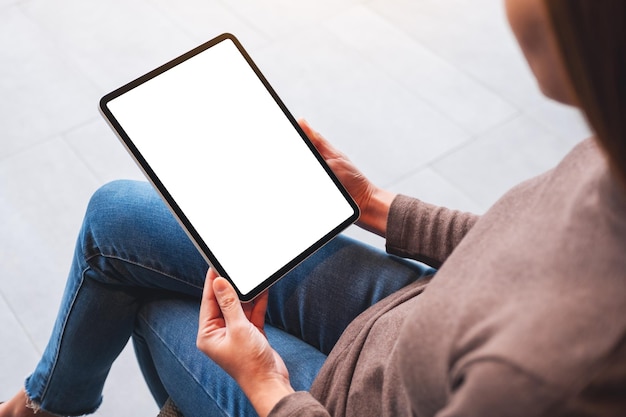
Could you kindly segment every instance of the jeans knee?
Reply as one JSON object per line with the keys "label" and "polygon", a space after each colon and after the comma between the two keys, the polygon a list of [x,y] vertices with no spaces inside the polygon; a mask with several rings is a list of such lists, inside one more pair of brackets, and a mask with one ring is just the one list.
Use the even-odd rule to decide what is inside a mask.
{"label": "jeans knee", "polygon": [[81,233],[84,242],[89,241],[96,244],[101,237],[107,239],[111,237],[125,235],[132,232],[141,216],[146,216],[146,212],[149,211],[150,201],[154,200],[152,187],[148,183],[126,180],[116,180],[100,187],[92,196],[88,204]]}
{"label": "jeans knee", "polygon": [[132,200],[132,196],[136,196],[144,192],[147,187],[152,188],[148,183],[131,180],[115,180],[101,186],[99,189],[94,192],[89,202],[89,209],[95,208],[99,208],[103,206],[111,206],[116,207],[123,202]]}

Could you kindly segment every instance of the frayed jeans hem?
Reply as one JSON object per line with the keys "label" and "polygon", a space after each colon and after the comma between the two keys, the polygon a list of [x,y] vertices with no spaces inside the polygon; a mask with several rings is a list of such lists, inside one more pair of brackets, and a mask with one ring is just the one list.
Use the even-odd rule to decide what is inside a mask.
{"label": "frayed jeans hem", "polygon": [[94,408],[77,414],[71,413],[60,413],[50,410],[42,408],[40,402],[33,400],[25,387],[26,401],[26,406],[33,411],[35,415],[41,412],[45,412],[60,417],[77,417],[89,415],[95,413],[100,406],[100,403]]}

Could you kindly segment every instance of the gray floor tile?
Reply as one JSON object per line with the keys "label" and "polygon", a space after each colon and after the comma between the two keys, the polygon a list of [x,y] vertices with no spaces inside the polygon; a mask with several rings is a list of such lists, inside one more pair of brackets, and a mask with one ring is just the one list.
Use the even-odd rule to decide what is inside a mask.
{"label": "gray floor tile", "polygon": [[17,3],[21,0],[0,0],[0,8],[8,7]]}
{"label": "gray floor tile", "polygon": [[537,102],[535,105],[526,108],[525,113],[544,126],[547,130],[560,137],[567,140],[581,140],[590,137],[592,133],[581,113],[578,109],[568,106],[563,105],[554,101],[545,99]]}
{"label": "gray floor tile", "polygon": [[445,1],[431,0],[373,0],[371,7],[399,28],[405,31],[435,53],[441,56],[461,70],[490,88],[504,99],[518,105],[524,105],[532,103],[540,97],[528,68],[509,28],[504,13],[504,2],[493,0],[449,0]]}
{"label": "gray floor tile", "polygon": [[[14,216],[2,225],[3,237],[0,243],[1,256],[0,274],[3,286],[2,293],[18,318],[39,352],[43,349],[50,334],[66,279],[72,252],[67,246],[68,242],[62,248],[51,233],[45,231],[35,222]],[[1,356],[2,366],[14,359],[10,356]],[[74,238],[77,233],[73,231]],[[44,211],[41,215],[47,215]]]}
{"label": "gray floor tile", "polygon": [[126,179],[145,180],[145,177],[117,137],[101,117],[86,124],[78,127],[68,132],[63,136],[65,140],[94,175],[100,184],[119,179]]}
{"label": "gray floor tile", "polygon": [[3,202],[0,206],[2,222],[3,237],[0,241],[0,275],[3,283],[2,292],[38,347],[42,350],[47,340],[65,282],[76,238],[88,199],[97,185],[96,180],[66,144],[58,138],[47,142],[0,162],[0,195]]}
{"label": "gray floor tile", "polygon": [[477,81],[413,39],[365,6],[357,6],[331,20],[328,25],[339,38],[387,73],[451,120],[472,133],[479,134],[509,118],[517,112],[514,107]]}
{"label": "gray floor tile", "polygon": [[423,201],[433,204],[446,207],[453,209],[480,214],[485,211],[485,207],[483,207],[459,188],[451,183],[441,175],[429,168],[426,168],[411,175],[394,184],[390,189],[394,192],[418,198]]}
{"label": "gray floor tile", "polygon": [[18,216],[29,222],[34,222],[44,232],[61,238],[67,230],[77,230],[86,204],[97,183],[87,168],[61,139],[57,137],[4,160],[0,164],[0,190],[4,201],[0,208],[3,220]]}
{"label": "gray floor tile", "polygon": [[89,100],[94,89],[68,61],[63,50],[59,50],[56,44],[49,40],[47,34],[22,13],[16,5],[2,10],[0,14],[0,108],[0,123],[3,129],[3,134],[0,140],[0,160],[9,155],[61,132],[69,126],[83,121],[92,115],[94,103]]}
{"label": "gray floor tile", "polygon": [[576,138],[561,138],[551,133],[541,125],[526,116],[520,116],[483,136],[432,165],[433,168],[441,175],[486,209],[491,205],[506,191],[523,180],[552,168],[577,142]]}
{"label": "gray floor tile", "polygon": [[363,2],[363,0],[320,0],[313,2],[304,2],[285,0],[269,0],[265,1],[249,0],[232,1],[220,0],[222,4],[229,8],[253,27],[270,39],[277,40],[287,37],[299,32],[304,28],[313,28],[318,27],[321,21],[355,4]]}
{"label": "gray floor tile", "polygon": [[[28,336],[6,302],[4,297],[0,296],[0,341],[0,356],[2,372],[0,372],[0,399],[5,400],[13,396],[22,385],[25,379],[32,371],[39,357],[39,352],[37,352]],[[11,358],[7,361],[5,358]]]}
{"label": "gray floor tile", "polygon": [[246,48],[259,46],[267,43],[269,38],[251,25],[248,20],[239,16],[229,8],[229,2],[222,4],[216,1],[190,0],[183,2],[173,2],[166,0],[149,0],[184,32],[188,34],[199,44],[209,40],[222,33],[227,32],[234,34]]}
{"label": "gray floor tile", "polygon": [[[196,46],[197,42],[184,32],[161,11],[156,8],[147,0],[113,0],[105,2],[86,2],[78,0],[63,0],[59,2],[27,2],[24,6],[25,13],[46,30],[62,50],[72,58],[73,62],[98,88],[98,95],[116,88]],[[95,108],[99,97],[95,96],[89,108]]]}

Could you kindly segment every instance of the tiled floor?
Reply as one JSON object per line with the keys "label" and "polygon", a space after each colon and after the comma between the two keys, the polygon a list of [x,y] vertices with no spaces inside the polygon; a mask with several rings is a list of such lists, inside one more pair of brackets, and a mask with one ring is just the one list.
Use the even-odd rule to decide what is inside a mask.
{"label": "tiled floor", "polygon": [[[324,0],[308,1],[276,0],[111,0],[98,2],[81,0],[0,0],[0,306],[0,400],[12,394],[35,364],[47,340],[62,291],[75,237],[88,197],[99,185],[118,177],[142,178],[96,110],[101,95],[223,31],[237,34],[295,116],[304,116],[356,162],[372,180],[393,190],[414,195],[431,202],[481,213],[512,184],[553,166],[567,150],[590,133],[577,112],[542,99],[506,25],[501,0]],[[132,416],[153,415],[156,411],[129,348],[114,366],[99,415]],[[353,229],[351,233],[380,246],[382,242]]]}

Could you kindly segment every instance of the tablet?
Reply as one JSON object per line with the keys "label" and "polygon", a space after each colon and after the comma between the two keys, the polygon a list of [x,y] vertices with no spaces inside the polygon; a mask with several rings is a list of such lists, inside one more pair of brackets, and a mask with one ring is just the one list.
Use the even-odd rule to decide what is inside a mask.
{"label": "tablet", "polygon": [[232,283],[242,301],[250,301],[356,220],[359,214],[358,208],[236,38],[230,34],[223,34],[104,96],[99,103],[101,112],[209,264]]}

